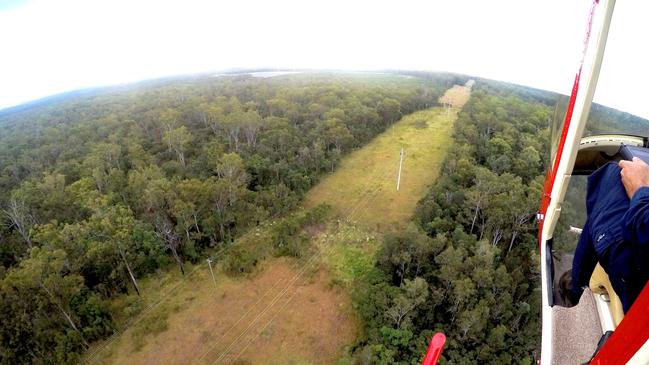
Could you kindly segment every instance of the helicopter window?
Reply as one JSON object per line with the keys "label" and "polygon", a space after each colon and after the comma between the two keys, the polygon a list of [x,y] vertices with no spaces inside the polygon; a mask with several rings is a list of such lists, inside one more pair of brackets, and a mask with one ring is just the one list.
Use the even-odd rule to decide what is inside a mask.
{"label": "helicopter window", "polygon": [[561,214],[554,232],[553,243],[553,281],[554,303],[561,306],[571,306],[571,304],[565,300],[565,296],[561,291],[561,277],[567,272],[571,270],[574,253],[580,234],[586,220],[586,214],[585,201],[587,176],[572,176],[564,201],[561,208]]}
{"label": "helicopter window", "polygon": [[587,176],[572,176],[570,182],[564,201],[561,208],[561,214],[555,231],[553,248],[556,252],[564,254],[572,254],[575,250],[579,234],[577,230],[582,228],[586,220],[586,212],[585,201],[587,182]]}
{"label": "helicopter window", "polygon": [[565,95],[560,95],[556,103],[555,108],[552,125],[551,126],[551,153],[552,159],[550,167],[554,165],[554,158],[556,154],[558,147],[565,120],[566,113],[568,109],[569,97]]}

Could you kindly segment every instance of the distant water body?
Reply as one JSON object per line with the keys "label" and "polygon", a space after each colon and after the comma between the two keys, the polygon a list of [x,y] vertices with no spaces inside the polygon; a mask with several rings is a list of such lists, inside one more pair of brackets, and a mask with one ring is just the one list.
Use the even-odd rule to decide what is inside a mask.
{"label": "distant water body", "polygon": [[264,78],[287,75],[303,73],[300,71],[269,71],[267,72],[253,72],[231,73],[221,73],[213,75],[213,77],[230,76],[234,76],[249,75],[253,77]]}
{"label": "distant water body", "polygon": [[[305,73],[305,71],[260,71],[258,72],[248,72],[226,73],[218,73],[211,76],[214,77],[230,77],[248,75],[259,78],[271,78],[271,77]],[[406,78],[414,78],[410,75],[406,75],[395,73],[384,72],[368,71],[356,71],[340,70],[338,71],[332,71],[340,74],[349,74],[372,75],[383,75],[396,76]]]}

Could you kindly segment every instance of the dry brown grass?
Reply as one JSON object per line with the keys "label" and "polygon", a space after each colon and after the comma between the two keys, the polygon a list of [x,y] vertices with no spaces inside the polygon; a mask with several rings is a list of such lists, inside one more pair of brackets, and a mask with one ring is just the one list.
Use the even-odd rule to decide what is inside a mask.
{"label": "dry brown grass", "polygon": [[466,86],[454,85],[451,89],[447,90],[444,95],[440,97],[439,102],[443,104],[449,104],[455,108],[462,108],[470,98],[470,93],[471,89]]}
{"label": "dry brown grass", "polygon": [[[303,276],[286,290],[288,281],[295,277],[297,260],[271,259],[266,262],[263,269],[252,279],[233,279],[220,275],[215,288],[207,271],[202,271],[171,299],[167,301],[166,308],[171,310],[165,331],[157,334],[142,334],[132,328],[126,331],[109,349],[98,363],[127,364],[232,364],[236,363],[273,364],[305,363],[314,364],[330,364],[342,355],[345,346],[352,342],[356,336],[356,323],[348,296],[342,291],[329,287],[328,273],[324,269]],[[144,344],[133,335],[144,336]],[[153,312],[149,315],[155,317],[160,312]]]}

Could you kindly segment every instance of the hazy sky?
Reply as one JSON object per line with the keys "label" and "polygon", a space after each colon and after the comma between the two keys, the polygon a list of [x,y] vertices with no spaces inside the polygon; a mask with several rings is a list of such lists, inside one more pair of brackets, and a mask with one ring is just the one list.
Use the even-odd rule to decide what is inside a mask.
{"label": "hazy sky", "polygon": [[[372,70],[390,68],[453,71],[568,93],[579,58],[590,0],[494,0],[357,1],[353,0],[298,1],[246,0],[215,1],[113,0],[0,0],[0,108],[59,92],[92,86],[116,84],[168,75],[191,73],[238,67],[268,67]],[[614,107],[648,117],[647,88],[649,56],[646,38],[649,34],[648,1],[618,1],[615,13],[596,100]]]}

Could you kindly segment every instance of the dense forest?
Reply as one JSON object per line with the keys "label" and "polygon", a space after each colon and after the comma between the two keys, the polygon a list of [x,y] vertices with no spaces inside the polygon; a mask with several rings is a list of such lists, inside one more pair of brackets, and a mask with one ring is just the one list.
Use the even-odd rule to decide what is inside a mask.
{"label": "dense forest", "polygon": [[495,95],[479,83],[477,89],[462,110],[455,125],[455,143],[447,155],[440,177],[419,205],[411,226],[403,232],[386,237],[374,271],[357,289],[356,302],[363,320],[365,336],[359,347],[357,356],[363,363],[386,364],[416,364],[425,351],[428,339],[436,329],[447,333],[448,343],[442,357],[450,364],[532,364],[540,338],[538,276],[534,220],[545,166],[542,157],[547,155],[549,133],[548,122],[552,109],[540,103],[530,102],[508,93]]}
{"label": "dense forest", "polygon": [[197,261],[203,253],[220,247],[266,219],[284,215],[292,210],[303,195],[323,173],[333,170],[343,155],[369,141],[404,114],[436,105],[438,97],[445,89],[463,78],[440,73],[421,78],[390,75],[334,74],[305,74],[268,78],[239,75],[178,79],[93,91],[0,113],[0,275],[0,363],[75,363],[90,342],[108,336],[116,329],[108,300],[119,293],[138,291],[138,279],[158,269],[172,265],[182,272],[187,261]]}

